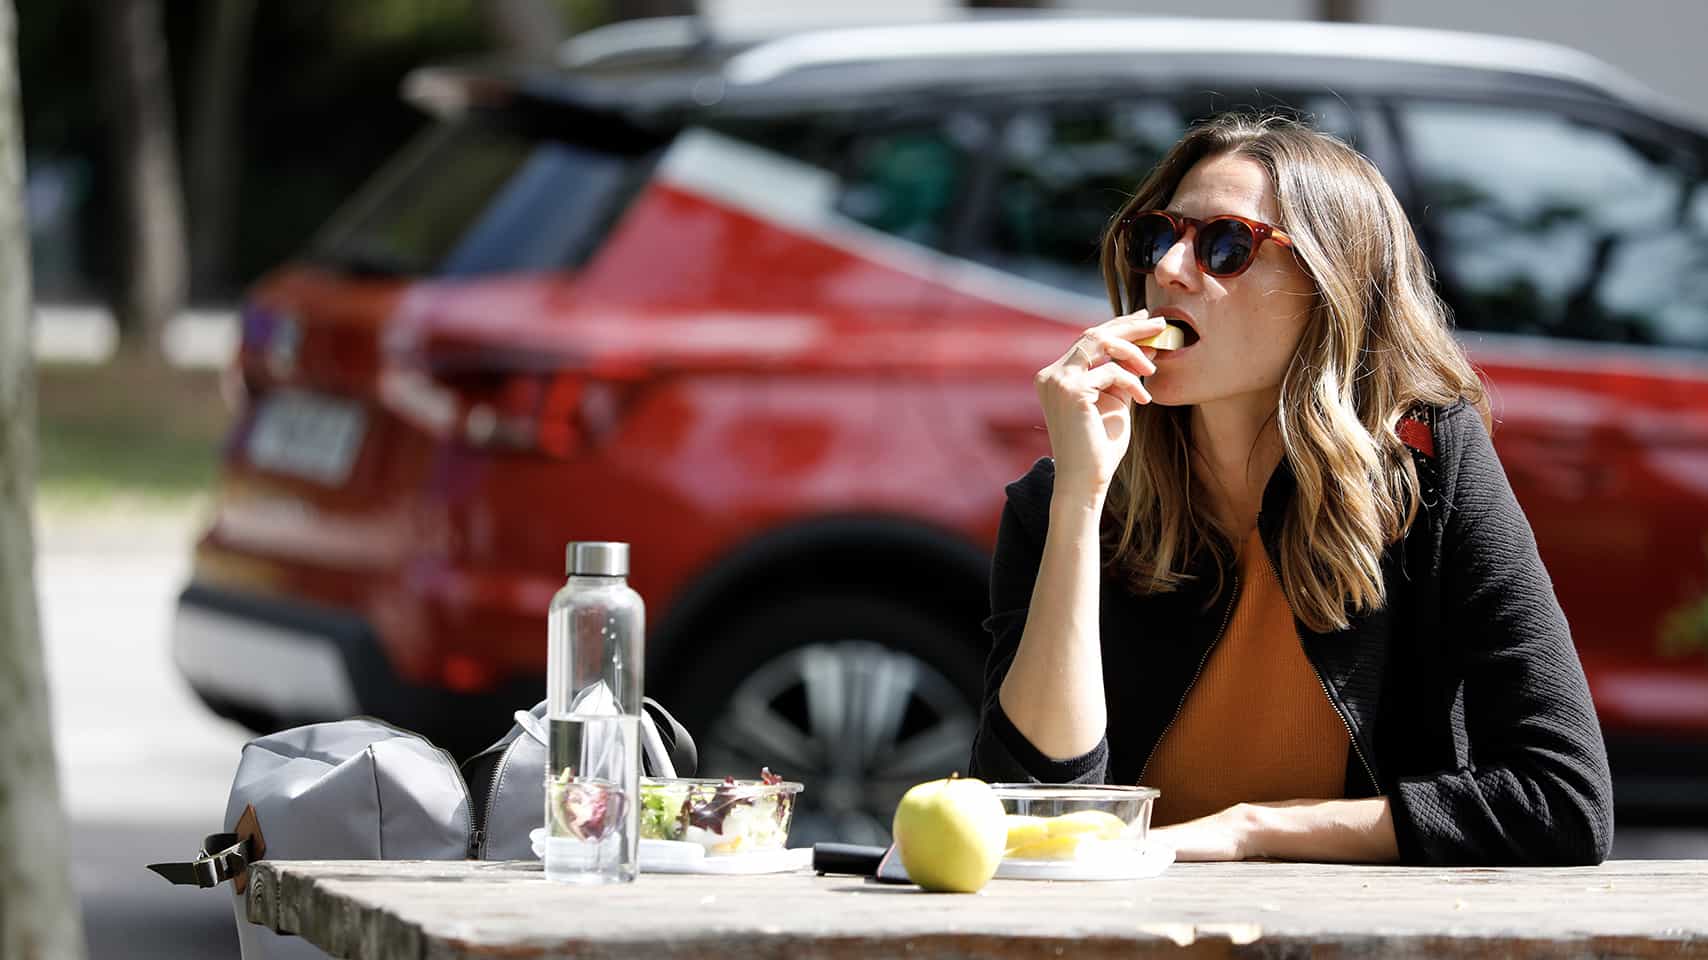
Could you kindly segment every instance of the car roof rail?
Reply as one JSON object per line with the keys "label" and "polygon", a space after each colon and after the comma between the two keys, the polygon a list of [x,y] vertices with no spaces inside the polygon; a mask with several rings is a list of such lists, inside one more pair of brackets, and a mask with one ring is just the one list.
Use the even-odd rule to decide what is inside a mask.
{"label": "car roof rail", "polygon": [[713,41],[710,25],[699,15],[686,15],[637,19],[616,22],[581,32],[567,39],[559,48],[557,62],[563,67],[576,68],[633,55],[680,53],[704,46]]}
{"label": "car roof rail", "polygon": [[738,85],[762,85],[803,69],[905,61],[910,59],[1187,53],[1201,51],[1283,57],[1290,56],[1372,60],[1502,71],[1576,81],[1623,101],[1677,111],[1676,103],[1598,58],[1570,47],[1531,39],[1470,32],[1371,24],[1104,15],[1100,16],[974,19],[970,22],[849,27],[795,32],[735,54],[724,64],[725,81]]}
{"label": "car roof rail", "polygon": [[722,16],[702,14],[643,18],[621,21],[586,30],[567,39],[559,48],[556,62],[564,68],[578,68],[630,57],[687,53],[700,49],[740,50],[808,32],[879,26],[904,27],[938,24],[1011,20],[1069,19],[1088,15],[1081,11],[1036,9],[980,9],[955,6],[901,14],[882,9],[870,14],[842,7],[829,14],[820,9],[799,13],[746,14]]}

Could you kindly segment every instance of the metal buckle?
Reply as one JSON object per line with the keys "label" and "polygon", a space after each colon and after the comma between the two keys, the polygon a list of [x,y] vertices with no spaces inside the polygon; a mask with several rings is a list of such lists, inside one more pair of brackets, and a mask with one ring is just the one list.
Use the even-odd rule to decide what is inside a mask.
{"label": "metal buckle", "polygon": [[[239,874],[246,868],[248,861],[248,842],[231,833],[208,836],[195,866],[198,886],[212,887]],[[208,848],[228,840],[232,841],[226,847],[210,853]]]}
{"label": "metal buckle", "polygon": [[175,884],[209,888],[243,874],[250,860],[250,841],[233,833],[208,835],[195,860],[185,863],[150,864],[149,868]]}

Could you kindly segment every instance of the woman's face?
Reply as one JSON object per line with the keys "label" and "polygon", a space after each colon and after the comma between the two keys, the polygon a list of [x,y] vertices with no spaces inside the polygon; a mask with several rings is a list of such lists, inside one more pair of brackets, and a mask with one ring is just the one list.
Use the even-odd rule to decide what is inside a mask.
{"label": "woman's face", "polygon": [[[1170,306],[1185,312],[1201,338],[1183,350],[1156,352],[1157,372],[1144,381],[1155,402],[1167,405],[1195,405],[1247,396],[1269,407],[1306,324],[1316,289],[1289,249],[1269,240],[1260,245],[1253,265],[1237,277],[1221,279],[1200,272],[1191,243],[1197,233],[1190,232],[1170,249],[1145,281],[1145,307],[1154,314]],[[1167,208],[1173,213],[1202,220],[1221,214],[1233,214],[1275,225],[1280,216],[1266,169],[1254,159],[1223,154],[1201,160],[1185,175]]]}

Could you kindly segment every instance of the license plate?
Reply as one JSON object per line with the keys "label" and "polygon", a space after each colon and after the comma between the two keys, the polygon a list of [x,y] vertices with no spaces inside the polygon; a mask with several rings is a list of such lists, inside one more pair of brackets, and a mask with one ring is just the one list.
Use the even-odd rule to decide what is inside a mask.
{"label": "license plate", "polygon": [[288,391],[269,395],[258,412],[248,438],[247,455],[251,463],[266,470],[305,478],[330,486],[340,486],[347,480],[360,447],[365,428],[365,414],[358,405],[345,401],[297,391]]}

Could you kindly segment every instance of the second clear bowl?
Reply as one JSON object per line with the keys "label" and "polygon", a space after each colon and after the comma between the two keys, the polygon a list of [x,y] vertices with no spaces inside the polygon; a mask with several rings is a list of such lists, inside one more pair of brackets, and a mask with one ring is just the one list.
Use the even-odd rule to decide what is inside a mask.
{"label": "second clear bowl", "polygon": [[1093,785],[995,784],[991,786],[1008,815],[1009,838],[1005,855],[1006,859],[1064,861],[1110,851],[1112,845],[1139,845],[1148,834],[1153,804],[1160,793],[1155,788],[1135,786]]}
{"label": "second clear bowl", "polygon": [[759,780],[680,779],[644,778],[641,783],[641,815],[640,834],[643,839],[683,841],[699,844],[711,856],[777,850],[785,848],[796,797],[804,787],[798,782],[784,781],[769,783]]}

